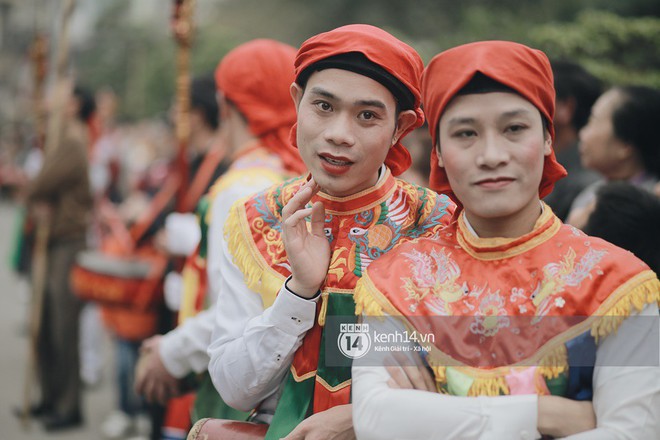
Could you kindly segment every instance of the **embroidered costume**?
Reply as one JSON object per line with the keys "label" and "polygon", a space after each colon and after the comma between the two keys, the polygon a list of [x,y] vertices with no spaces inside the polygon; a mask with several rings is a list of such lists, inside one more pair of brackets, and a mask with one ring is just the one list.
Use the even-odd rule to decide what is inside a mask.
{"label": "embroidered costume", "polygon": [[[562,223],[546,206],[533,231],[517,239],[480,239],[468,230],[463,216],[435,237],[417,240],[398,247],[396,254],[390,254],[368,272],[355,294],[358,311],[370,316],[385,314],[402,317],[410,328],[422,333],[429,332],[434,335],[435,344],[428,344],[427,362],[433,368],[439,392],[466,396],[520,394],[569,394],[569,357],[580,354],[574,350],[590,350],[593,344],[613,332],[627,316],[659,301],[660,283],[654,273],[632,254]],[[469,319],[443,319],[437,317],[473,317]],[[568,316],[576,319],[556,319]]]}
{"label": "embroidered costume", "polygon": [[[386,253],[399,242],[433,233],[447,224],[454,206],[448,198],[393,177],[386,167],[377,185],[353,196],[338,198],[319,193],[310,202],[322,201],[326,210],[325,233],[330,243],[332,254],[328,275],[321,289],[321,298],[315,322],[304,338],[294,357],[272,425],[292,428],[305,418],[309,411],[316,413],[350,401],[350,367],[325,367],[323,344],[323,327],[327,315],[353,316],[355,312],[352,293],[357,281],[371,263]],[[284,281],[291,274],[281,237],[281,210],[304,182],[304,178],[298,178],[249,198],[246,202],[234,206],[226,224],[226,237],[230,254],[244,276],[247,287],[260,294],[265,308],[272,305]]]}

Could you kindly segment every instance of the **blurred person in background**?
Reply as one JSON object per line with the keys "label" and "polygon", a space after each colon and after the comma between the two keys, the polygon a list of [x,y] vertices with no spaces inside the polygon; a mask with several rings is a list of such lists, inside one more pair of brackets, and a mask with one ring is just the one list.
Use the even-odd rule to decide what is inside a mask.
{"label": "blurred person in background", "polygon": [[[106,325],[113,335],[116,345],[118,408],[107,416],[101,427],[102,434],[108,439],[119,438],[131,434],[144,434],[143,422],[145,410],[149,410],[152,426],[151,431],[152,438],[159,437],[164,409],[157,405],[147,405],[135,391],[135,370],[142,342],[157,333],[168,330],[172,327],[172,312],[161,303],[158,308],[139,315],[129,308],[103,307],[102,312]],[[142,222],[145,212],[152,212],[153,216],[147,220],[148,227],[136,245],[154,246],[159,252],[170,257],[170,266],[174,268],[174,258],[192,251],[199,239],[199,231],[190,228],[190,220],[195,218],[194,214],[170,214],[174,207],[171,202],[161,206],[156,210],[152,209],[156,196],[172,177],[174,163],[171,158],[163,157],[157,165],[150,165],[140,180],[139,190],[143,195],[132,194],[128,202],[131,206],[129,214],[134,224]],[[188,197],[196,183],[200,184],[198,197],[206,191],[215,178],[227,169],[228,163],[215,149],[222,147],[218,142],[219,112],[215,97],[215,87],[213,77],[209,75],[202,75],[192,79],[190,90],[190,138],[187,146],[188,186]],[[207,169],[205,181],[198,182],[198,176],[202,167]],[[187,219],[177,224],[173,229],[166,226],[182,218]],[[176,243],[177,234],[185,238]],[[169,114],[172,118],[177,111],[171,110]],[[119,207],[120,213],[127,206]],[[173,249],[172,240],[177,246]]]}
{"label": "blurred person in background", "polygon": [[89,180],[87,147],[89,140],[89,125],[95,106],[92,94],[81,86],[74,86],[63,112],[64,123],[61,136],[53,150],[45,151],[42,169],[27,186],[27,201],[33,214],[49,224],[49,237],[47,255],[47,269],[40,329],[38,337],[38,356],[37,365],[41,395],[41,401],[29,409],[31,415],[41,419],[46,430],[51,431],[82,425],[79,335],[79,318],[82,302],[71,290],[69,283],[69,274],[77,254],[86,247],[86,236],[92,212],[93,202]]}
{"label": "blurred person in background", "polygon": [[649,266],[655,273],[660,273],[660,198],[655,194],[628,182],[619,181],[605,184],[597,189],[595,202],[589,208],[588,219],[584,227],[584,232],[589,235],[599,237],[622,248],[630,251]]}
{"label": "blurred person in background", "polygon": [[579,193],[592,183],[598,180],[598,172],[582,167],[578,145],[578,134],[587,122],[593,105],[603,91],[601,81],[576,62],[561,60],[555,60],[551,62],[556,93],[556,110],[554,118],[554,124],[556,133],[554,148],[558,162],[565,168],[568,173],[567,177],[557,182],[552,193],[543,199],[561,220],[565,221],[572,203]]}
{"label": "blurred person in background", "polygon": [[660,148],[657,137],[658,115],[660,115],[660,90],[644,86],[621,86],[612,88],[599,97],[592,109],[590,120],[580,132],[580,155],[583,166],[596,171],[601,175],[601,179],[584,189],[572,204],[567,222],[579,228],[583,227],[588,216],[588,208],[594,201],[597,188],[606,182],[615,181],[627,181],[652,192],[660,177]]}
{"label": "blurred person in background", "polygon": [[[136,388],[149,400],[164,403],[175,395],[182,379],[192,373],[205,373],[207,369],[209,358],[206,350],[210,342],[214,316],[213,306],[217,297],[219,270],[218,254],[225,221],[231,206],[237,200],[303,172],[304,166],[297,151],[289,142],[289,132],[295,121],[295,108],[289,94],[289,87],[293,79],[293,65],[296,49],[288,45],[271,40],[259,39],[241,45],[229,52],[218,65],[215,74],[218,100],[221,113],[222,131],[231,155],[232,163],[227,172],[217,180],[207,196],[207,203],[200,210],[203,240],[188,260],[183,272],[183,296],[179,313],[179,326],[165,335],[152,337],[143,344],[143,359],[137,371]],[[223,403],[206,373],[197,392],[192,421],[205,417],[245,420],[250,414],[234,410]],[[184,438],[188,430],[175,431],[170,428],[167,438]],[[183,418],[190,422],[189,407]],[[189,241],[194,247],[198,242]]]}

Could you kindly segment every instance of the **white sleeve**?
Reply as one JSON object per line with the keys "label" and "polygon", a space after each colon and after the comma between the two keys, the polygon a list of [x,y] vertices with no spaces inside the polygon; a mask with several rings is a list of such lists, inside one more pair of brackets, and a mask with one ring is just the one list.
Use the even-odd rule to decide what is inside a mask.
{"label": "white sleeve", "polygon": [[[387,385],[390,375],[383,367],[361,367],[353,366],[353,391],[355,428],[359,439],[403,439],[426,438],[458,439],[537,438],[537,396],[511,396],[468,398],[443,395],[413,390],[392,389]],[[572,440],[645,439],[660,438],[660,375],[658,311],[656,305],[648,305],[639,315],[641,319],[625,319],[617,332],[604,339],[598,348],[594,380],[594,408],[597,419],[597,429],[566,438]]]}
{"label": "white sleeve", "polygon": [[237,409],[246,411],[252,409],[277,390],[292,361],[295,352],[301,344],[305,334],[313,325],[316,309],[316,299],[309,300],[298,297],[283,286],[272,306],[264,310],[261,296],[247,288],[243,280],[243,274],[231,260],[226,243],[223,239],[220,265],[221,273],[218,300],[215,309],[215,321],[211,343],[208,349],[210,360],[209,371],[214,384],[225,402]]}
{"label": "white sleeve", "polygon": [[[211,338],[214,321],[214,304],[217,297],[216,289],[217,283],[211,280],[218,280],[219,270],[212,272],[211,266],[217,259],[218,250],[221,246],[219,239],[222,235],[224,224],[232,204],[241,198],[248,196],[270,186],[273,182],[266,178],[249,180],[241,179],[220,192],[212,202],[212,214],[207,245],[208,266],[207,264],[208,289],[207,293],[211,306],[206,310],[188,319],[180,326],[164,335],[159,346],[159,353],[166,369],[175,377],[180,378],[193,371],[199,374],[208,368],[209,358],[207,351]],[[173,234],[168,233],[168,240],[172,237],[183,237],[186,232],[190,233],[192,219],[199,234],[199,226],[196,216],[189,214],[170,214],[167,219],[170,223]]]}
{"label": "white sleeve", "polygon": [[[353,416],[356,435],[361,440],[404,440],[423,439],[464,440],[473,439],[488,440],[511,439],[531,440],[541,437],[537,430],[538,400],[536,395],[503,396],[499,397],[461,397],[416,390],[390,388],[387,382],[391,376],[382,365],[387,355],[374,355],[354,361],[352,370]],[[383,332],[403,328],[389,317],[385,321],[366,317],[372,331]]]}
{"label": "white sleeve", "polygon": [[646,306],[639,314],[635,314],[623,321],[617,332],[608,336],[598,345],[593,384],[594,388],[593,404],[597,420],[597,429],[566,438],[573,440],[646,439],[660,439],[660,388],[659,331],[658,308],[654,303]]}
{"label": "white sleeve", "polygon": [[488,440],[511,439],[532,440],[540,437],[536,428],[537,422],[537,395],[489,397],[458,397],[422,391],[390,388],[387,382],[390,376],[384,367],[354,366],[352,372],[353,414],[355,430],[358,440],[409,440],[425,439],[460,440],[475,439]]}
{"label": "white sleeve", "polygon": [[207,350],[211,337],[214,320],[214,308],[212,307],[188,319],[184,323],[163,336],[159,346],[159,353],[165,367],[174,377],[181,378],[190,372],[200,373],[206,371],[209,361]]}

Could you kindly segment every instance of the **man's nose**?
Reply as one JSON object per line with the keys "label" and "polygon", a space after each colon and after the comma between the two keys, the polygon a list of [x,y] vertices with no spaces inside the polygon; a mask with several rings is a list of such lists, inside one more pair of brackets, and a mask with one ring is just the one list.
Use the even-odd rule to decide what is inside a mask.
{"label": "man's nose", "polygon": [[349,114],[338,114],[326,122],[328,123],[324,131],[325,140],[329,143],[344,146],[352,146],[355,142],[353,131],[353,125]]}

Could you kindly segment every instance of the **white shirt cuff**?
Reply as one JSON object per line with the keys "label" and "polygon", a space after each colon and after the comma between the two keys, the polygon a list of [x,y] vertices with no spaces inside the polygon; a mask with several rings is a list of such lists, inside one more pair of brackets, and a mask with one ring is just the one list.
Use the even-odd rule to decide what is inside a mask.
{"label": "white shirt cuff", "polygon": [[159,345],[159,355],[166,370],[173,376],[177,378],[182,378],[192,370],[191,365],[187,362],[187,358],[181,355],[182,348],[178,342],[178,335],[175,329],[162,336]]}
{"label": "white shirt cuff", "polygon": [[271,308],[269,315],[269,321],[279,329],[293,336],[298,336],[306,332],[313,326],[316,313],[316,304],[320,296],[319,294],[309,300],[298,296],[287,288],[287,284],[285,281]]}

